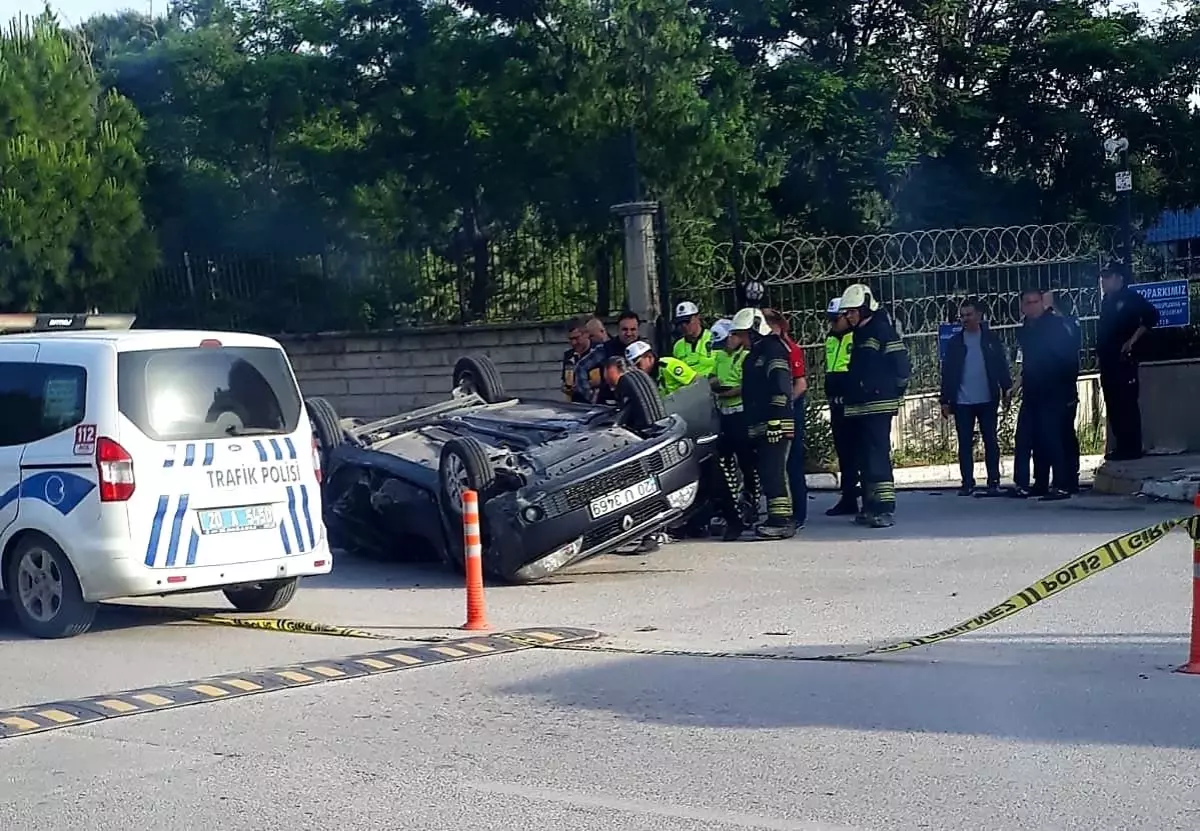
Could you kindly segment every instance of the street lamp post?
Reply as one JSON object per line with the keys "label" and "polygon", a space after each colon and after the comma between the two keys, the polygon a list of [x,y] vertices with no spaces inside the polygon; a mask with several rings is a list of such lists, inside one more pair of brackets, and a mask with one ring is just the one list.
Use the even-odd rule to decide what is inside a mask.
{"label": "street lamp post", "polygon": [[1120,239],[1118,257],[1124,268],[1124,278],[1127,284],[1133,281],[1132,241],[1132,209],[1131,204],[1132,178],[1128,162],[1129,140],[1123,137],[1105,139],[1104,150],[1109,161],[1119,162],[1119,168],[1115,174],[1115,191],[1120,203]]}

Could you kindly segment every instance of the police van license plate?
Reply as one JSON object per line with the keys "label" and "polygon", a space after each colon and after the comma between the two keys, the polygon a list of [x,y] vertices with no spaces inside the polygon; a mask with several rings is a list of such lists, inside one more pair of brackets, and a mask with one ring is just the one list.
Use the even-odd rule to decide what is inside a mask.
{"label": "police van license plate", "polygon": [[596,519],[611,514],[650,496],[659,493],[660,487],[655,477],[650,477],[630,486],[610,493],[591,501],[589,508],[592,518]]}
{"label": "police van license plate", "polygon": [[276,524],[273,505],[260,505],[198,511],[201,530],[203,534],[215,534],[275,528]]}

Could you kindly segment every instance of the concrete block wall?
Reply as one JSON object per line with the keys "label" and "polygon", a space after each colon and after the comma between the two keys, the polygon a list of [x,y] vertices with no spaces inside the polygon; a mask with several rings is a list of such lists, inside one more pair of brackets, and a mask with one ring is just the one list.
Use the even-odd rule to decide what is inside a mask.
{"label": "concrete block wall", "polygon": [[491,358],[500,371],[507,389],[518,396],[560,398],[560,363],[566,344],[565,322],[426,328],[363,334],[331,333],[280,338],[291,359],[303,395],[326,397],[342,417],[379,418],[444,400],[451,390],[453,366],[459,357],[478,352]]}

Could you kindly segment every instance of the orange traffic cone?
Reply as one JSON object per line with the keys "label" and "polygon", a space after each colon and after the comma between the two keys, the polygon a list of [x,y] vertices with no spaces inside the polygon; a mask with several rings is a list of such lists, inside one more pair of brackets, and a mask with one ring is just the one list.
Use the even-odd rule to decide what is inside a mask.
{"label": "orange traffic cone", "polygon": [[479,514],[478,495],[474,490],[466,490],[463,495],[463,509],[467,619],[462,629],[470,631],[483,631],[491,628],[486,619],[482,563],[482,545]]}

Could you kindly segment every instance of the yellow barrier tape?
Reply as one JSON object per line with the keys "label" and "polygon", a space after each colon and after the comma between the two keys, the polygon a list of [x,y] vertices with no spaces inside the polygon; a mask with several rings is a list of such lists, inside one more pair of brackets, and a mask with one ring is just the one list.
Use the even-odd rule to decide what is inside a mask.
{"label": "yellow barrier tape", "polygon": [[919,637],[891,643],[858,652],[813,656],[755,652],[707,652],[684,650],[667,650],[598,646],[586,646],[543,644],[543,648],[630,654],[796,661],[838,661],[893,653],[936,643],[985,628],[1025,610],[1080,583],[1091,576],[1126,561],[1148,549],[1177,527],[1185,527],[1193,540],[1200,540],[1200,514],[1164,521],[1126,534],[1082,554],[1000,603],[949,628]]}
{"label": "yellow barrier tape", "polygon": [[300,634],[311,634],[353,638],[383,640],[401,640],[396,638],[359,629],[324,624],[296,619],[227,617],[205,615],[186,618],[195,622],[232,627]]}

